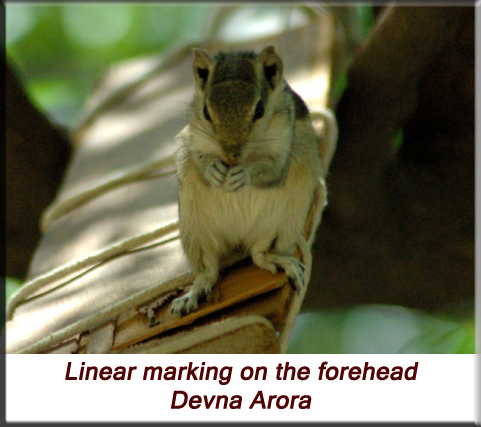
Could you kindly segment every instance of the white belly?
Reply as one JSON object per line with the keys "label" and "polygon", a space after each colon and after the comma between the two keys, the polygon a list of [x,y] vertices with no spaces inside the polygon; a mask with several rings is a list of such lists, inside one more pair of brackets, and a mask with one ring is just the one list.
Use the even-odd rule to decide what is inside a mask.
{"label": "white belly", "polygon": [[[246,187],[234,192],[229,192],[204,185],[188,195],[181,195],[181,229],[186,235],[192,233],[199,236],[207,247],[222,256],[229,255],[230,251],[242,249],[247,256],[255,244],[262,240],[272,242],[281,233],[286,231],[293,236],[293,244],[304,226],[314,189],[300,188],[287,191],[285,186],[274,188],[262,188]],[[193,200],[186,200],[189,196],[193,196]]]}

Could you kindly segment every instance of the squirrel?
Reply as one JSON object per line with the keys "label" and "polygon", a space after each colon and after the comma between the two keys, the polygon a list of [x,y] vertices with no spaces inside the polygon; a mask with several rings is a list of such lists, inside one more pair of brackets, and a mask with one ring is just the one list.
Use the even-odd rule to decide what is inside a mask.
{"label": "squirrel", "polygon": [[[180,145],[176,153],[176,162],[179,185],[179,224],[182,246],[194,272],[194,280],[190,291],[172,301],[171,311],[175,314],[184,315],[197,309],[199,302],[207,297],[218,279],[220,270],[250,255],[254,264],[273,273],[279,268],[284,270],[293,288],[298,291],[306,285],[306,267],[294,257],[296,247],[302,235],[319,181],[325,177],[334,150],[332,141],[323,142],[314,130],[306,104],[283,78],[283,62],[273,46],[268,46],[258,54],[252,51],[220,51],[214,58],[201,49],[194,49],[193,71],[196,83],[196,91],[190,107],[189,123],[179,135]],[[331,115],[326,109],[326,115],[333,120]]]}

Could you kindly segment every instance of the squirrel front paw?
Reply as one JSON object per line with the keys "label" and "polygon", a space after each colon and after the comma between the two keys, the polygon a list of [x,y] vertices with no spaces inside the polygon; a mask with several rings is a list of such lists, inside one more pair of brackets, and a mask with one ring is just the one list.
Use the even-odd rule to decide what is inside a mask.
{"label": "squirrel front paw", "polygon": [[210,184],[218,188],[222,187],[225,181],[228,170],[228,166],[225,165],[220,159],[216,159],[207,167],[205,175],[206,179],[208,180]]}
{"label": "squirrel front paw", "polygon": [[246,170],[244,166],[238,165],[230,168],[226,176],[224,184],[224,189],[230,192],[238,190],[248,183],[248,175]]}

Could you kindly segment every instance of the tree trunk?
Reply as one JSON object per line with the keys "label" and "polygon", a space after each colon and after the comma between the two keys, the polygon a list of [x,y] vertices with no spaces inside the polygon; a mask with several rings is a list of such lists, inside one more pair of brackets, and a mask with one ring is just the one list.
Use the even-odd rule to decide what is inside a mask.
{"label": "tree trunk", "polygon": [[[330,198],[314,249],[315,258],[312,283],[306,299],[307,307],[323,308],[368,303],[396,304],[432,310],[463,300],[474,298],[474,7],[389,7],[381,13],[377,25],[354,61],[349,74],[348,86],[337,108],[340,133],[338,148],[333,161],[328,182]],[[400,150],[396,150],[395,139],[404,127],[404,141]]]}
{"label": "tree trunk", "polygon": [[41,213],[53,199],[68,161],[71,149],[65,133],[51,124],[48,119],[33,106],[9,66],[6,66],[6,224],[6,274],[11,277],[24,278],[27,272],[29,262],[40,236],[38,225]]}

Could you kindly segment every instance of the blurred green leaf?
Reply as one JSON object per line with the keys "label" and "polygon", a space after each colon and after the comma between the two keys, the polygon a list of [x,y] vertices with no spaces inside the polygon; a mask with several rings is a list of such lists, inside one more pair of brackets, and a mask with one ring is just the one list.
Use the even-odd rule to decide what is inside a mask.
{"label": "blurred green leaf", "polygon": [[124,39],[134,22],[135,8],[129,4],[119,4],[112,8],[112,5],[90,4],[73,4],[68,7],[62,7],[62,23],[66,35],[70,38],[77,44],[87,49],[101,49],[110,48]]}
{"label": "blurred green leaf", "polygon": [[360,353],[367,354],[397,353],[414,354],[444,354],[475,353],[474,318],[461,321],[453,317],[431,315],[421,311],[397,306],[375,305],[365,305],[338,311],[322,311],[303,313],[299,315],[294,326],[288,348],[288,353],[311,353],[328,354],[337,353],[356,354]]}
{"label": "blurred green leaf", "polygon": [[36,10],[25,4],[11,4],[6,6],[7,8],[10,19],[6,23],[6,42],[10,44],[26,36],[31,31],[37,21]]}
{"label": "blurred green leaf", "polygon": [[33,103],[42,110],[46,111],[53,120],[63,125],[72,126],[93,85],[114,62],[137,56],[159,54],[175,44],[185,41],[192,41],[200,38],[204,32],[207,15],[216,5],[204,4],[111,4],[86,4],[39,5],[26,3],[21,5],[7,4],[6,9],[7,33],[7,60],[12,63]]}
{"label": "blurred green leaf", "polygon": [[460,326],[463,332],[463,336],[458,345],[456,353],[459,354],[476,354],[475,337],[475,333],[474,318],[469,322],[464,323]]}
{"label": "blurred green leaf", "polygon": [[404,138],[404,134],[402,128],[398,133],[394,142],[394,146],[396,150],[399,150],[401,147],[403,143]]}
{"label": "blurred green leaf", "polygon": [[23,282],[17,279],[9,277],[7,277],[6,280],[6,302],[8,302],[12,295],[20,288],[23,283]]}
{"label": "blurred green leaf", "polygon": [[343,321],[346,315],[344,311],[335,312],[327,311],[319,311],[315,312],[303,313],[299,315],[293,328],[287,352],[292,353],[310,354],[317,353],[322,353],[337,354],[342,353],[342,327]]}
{"label": "blurred green leaf", "polygon": [[373,11],[372,6],[360,5],[357,10],[358,10],[358,14],[360,21],[361,38],[366,39],[370,32],[374,24],[375,19]]}
{"label": "blurred green leaf", "polygon": [[331,90],[330,96],[335,104],[341,99],[343,93],[347,86],[348,82],[347,73],[340,73],[335,80],[332,80],[330,92]]}

